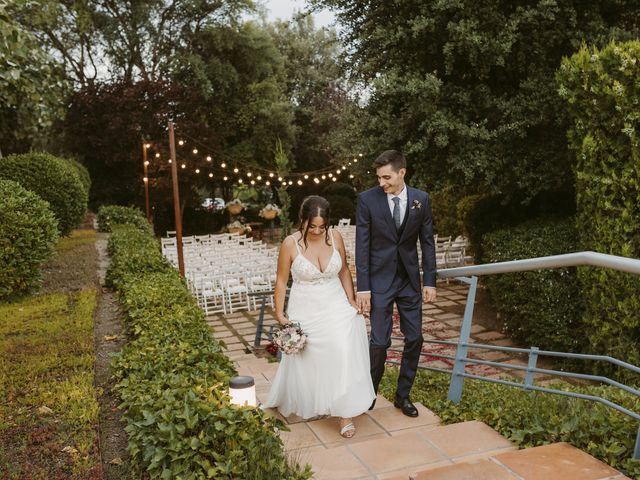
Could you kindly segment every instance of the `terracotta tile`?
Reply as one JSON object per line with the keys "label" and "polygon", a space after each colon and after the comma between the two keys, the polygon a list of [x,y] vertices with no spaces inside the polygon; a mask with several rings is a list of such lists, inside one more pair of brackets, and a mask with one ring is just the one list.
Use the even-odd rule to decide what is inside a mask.
{"label": "terracotta tile", "polygon": [[[339,419],[335,417],[331,417],[314,421],[307,423],[314,432],[325,444],[344,443],[348,443],[351,439],[346,439],[340,436],[339,431]],[[356,435],[359,439],[375,435],[387,433],[379,426],[367,415],[363,414],[353,419],[356,429]]]}
{"label": "terracotta tile", "polygon": [[408,432],[393,437],[356,444],[349,447],[360,460],[368,466],[370,470],[377,474],[414,466],[447,460],[438,451],[427,443],[416,432]]}
{"label": "terracotta tile", "polygon": [[315,480],[327,480],[350,479],[366,478],[371,475],[364,466],[352,453],[346,446],[342,446],[324,450],[317,450],[309,452],[309,457],[308,462],[313,468]]}
{"label": "terracotta tile", "polygon": [[407,480],[415,477],[420,472],[428,471],[432,469],[445,467],[452,464],[449,460],[443,461],[401,469],[377,475],[377,480]]}
{"label": "terracotta tile", "polygon": [[553,444],[506,453],[495,456],[496,460],[505,465],[526,480],[547,480],[554,478],[565,480],[597,480],[618,475],[617,471],[586,453],[566,443]]}
{"label": "terracotta tile", "polygon": [[446,455],[451,458],[460,457],[467,455],[471,455],[493,450],[512,447],[510,442],[488,426],[481,422],[474,421],[449,425],[429,430],[420,430],[420,432],[425,438],[439,449]]}
{"label": "terracotta tile", "polygon": [[413,418],[403,415],[401,410],[393,406],[377,409],[367,413],[372,418],[387,431],[393,431],[430,425],[435,425],[439,424],[440,420],[435,414],[421,404],[415,403],[419,413],[419,417]]}
{"label": "terracotta tile", "polygon": [[324,445],[328,448],[331,448],[343,445],[351,445],[378,439],[389,438],[390,435],[386,432],[372,435],[368,435],[362,436],[358,431],[354,436],[348,439],[342,437],[339,441],[327,443]]}
{"label": "terracotta tile", "polygon": [[391,402],[381,395],[377,395],[376,399],[376,403],[374,407],[373,411],[388,407],[393,406],[392,402]]}
{"label": "terracotta tile", "polygon": [[472,462],[452,465],[421,472],[411,478],[414,480],[515,480],[517,477],[511,474],[503,467],[489,460],[483,459]]}
{"label": "terracotta tile", "polygon": [[290,450],[308,447],[321,445],[320,441],[317,437],[311,430],[306,423],[301,423],[297,424],[288,425],[289,431],[280,431],[279,435],[283,441],[285,450]]}

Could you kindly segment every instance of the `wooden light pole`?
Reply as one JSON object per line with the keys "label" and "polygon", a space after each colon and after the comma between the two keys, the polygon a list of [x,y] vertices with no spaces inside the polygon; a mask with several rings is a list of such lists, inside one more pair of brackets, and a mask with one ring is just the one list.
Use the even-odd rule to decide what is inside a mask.
{"label": "wooden light pole", "polygon": [[149,198],[149,187],[148,168],[149,162],[147,158],[147,151],[150,145],[143,140],[142,146],[143,152],[143,162],[144,176],[143,178],[145,194],[145,198],[146,216],[149,223],[151,223],[150,205]]}
{"label": "wooden light pole", "polygon": [[168,121],[169,141],[171,164],[173,195],[174,210],[176,233],[176,241],[179,272],[184,279],[185,273],[182,238],[182,227],[181,212],[179,194],[177,167],[175,144],[173,121]]}

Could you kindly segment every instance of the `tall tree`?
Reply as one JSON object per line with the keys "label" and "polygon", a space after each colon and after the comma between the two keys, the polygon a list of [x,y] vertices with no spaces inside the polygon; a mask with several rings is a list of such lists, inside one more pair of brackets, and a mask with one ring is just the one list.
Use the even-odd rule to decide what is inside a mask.
{"label": "tall tree", "polygon": [[315,29],[312,16],[300,14],[287,21],[277,21],[269,27],[277,47],[283,56],[286,79],[286,94],[294,111],[295,137],[291,156],[299,170],[312,170],[326,167],[332,159],[327,143],[328,138],[338,124],[338,119],[349,100],[347,96],[347,84],[342,73],[339,61],[340,45],[336,30],[325,28]]}
{"label": "tall tree", "polygon": [[42,148],[46,145],[47,137],[46,133],[56,115],[61,113],[66,84],[60,71],[56,66],[56,62],[41,48],[36,38],[13,18],[8,10],[9,4],[6,0],[0,0],[0,155],[15,152],[22,152],[33,147]]}
{"label": "tall tree", "polygon": [[410,156],[414,170],[413,182],[430,187],[452,183],[462,189],[486,191],[526,202],[543,191],[572,189],[572,157],[566,146],[567,115],[556,90],[554,75],[562,57],[575,51],[584,39],[598,46],[611,39],[638,37],[640,4],[623,0],[582,2],[571,0],[530,0],[519,2],[504,0],[477,1],[403,0],[384,2],[369,0],[312,0],[315,5],[333,8],[344,28],[344,38],[348,45],[346,58],[354,77],[367,87],[368,100],[361,111],[353,113],[349,139],[371,154],[386,148],[400,148]]}

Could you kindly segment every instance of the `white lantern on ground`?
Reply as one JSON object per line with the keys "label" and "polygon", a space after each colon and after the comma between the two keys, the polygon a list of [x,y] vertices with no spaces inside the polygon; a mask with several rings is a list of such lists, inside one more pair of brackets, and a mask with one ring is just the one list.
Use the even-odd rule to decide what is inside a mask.
{"label": "white lantern on ground", "polygon": [[229,386],[229,394],[231,398],[231,404],[239,406],[249,406],[254,407],[257,405],[254,378],[250,376],[235,376],[230,379]]}

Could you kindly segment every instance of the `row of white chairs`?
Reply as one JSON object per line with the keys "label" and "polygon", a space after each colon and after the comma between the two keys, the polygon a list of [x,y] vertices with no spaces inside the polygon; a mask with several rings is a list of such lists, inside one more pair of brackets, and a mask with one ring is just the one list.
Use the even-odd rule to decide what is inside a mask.
{"label": "row of white chairs", "polygon": [[[235,234],[216,234],[184,237],[182,242],[185,267],[185,275],[189,288],[206,315],[219,312],[226,314],[241,310],[254,310],[259,308],[260,299],[266,295],[268,303],[273,306],[273,292],[275,281],[277,258],[277,248],[269,248],[265,243]],[[170,236],[161,240],[163,254],[174,266],[178,265],[176,237]]]}

